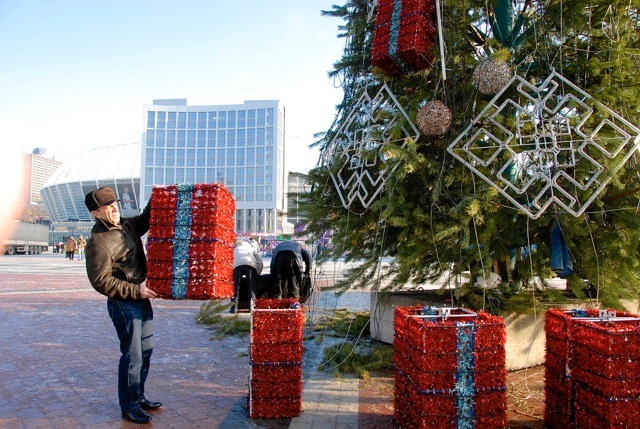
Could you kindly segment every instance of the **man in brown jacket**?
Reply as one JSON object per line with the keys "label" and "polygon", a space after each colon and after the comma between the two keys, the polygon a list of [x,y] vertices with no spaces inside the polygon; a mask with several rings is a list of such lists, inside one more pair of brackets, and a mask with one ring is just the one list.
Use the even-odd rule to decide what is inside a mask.
{"label": "man in brown jacket", "polygon": [[120,343],[121,354],[118,373],[118,396],[123,418],[136,423],[148,423],[152,418],[144,410],[154,410],[160,408],[163,404],[146,399],[144,386],[148,374],[153,347],[153,312],[149,298],[153,298],[158,295],[146,286],[147,263],[141,238],[149,229],[150,205],[140,215],[121,219],[116,195],[110,187],[103,187],[85,194],[85,205],[96,221],[85,249],[86,267],[89,280],[94,289],[107,297],[107,310],[116,330]]}

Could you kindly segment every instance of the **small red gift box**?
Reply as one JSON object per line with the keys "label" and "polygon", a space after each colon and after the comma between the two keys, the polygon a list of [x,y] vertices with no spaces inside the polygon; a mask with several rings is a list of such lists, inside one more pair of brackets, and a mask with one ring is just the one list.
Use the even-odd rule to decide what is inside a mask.
{"label": "small red gift box", "polygon": [[483,312],[475,313],[465,309],[435,309],[412,306],[408,307],[396,307],[394,314],[394,369],[395,419],[401,427],[414,428],[440,427],[451,428],[469,425],[480,427],[506,427],[506,380],[505,351],[506,331],[502,318]]}
{"label": "small red gift box", "polygon": [[391,76],[400,76],[409,72],[414,72],[428,68],[433,62],[433,48],[435,44],[435,18],[436,12],[433,0],[379,0],[378,5],[372,45],[372,64]]}

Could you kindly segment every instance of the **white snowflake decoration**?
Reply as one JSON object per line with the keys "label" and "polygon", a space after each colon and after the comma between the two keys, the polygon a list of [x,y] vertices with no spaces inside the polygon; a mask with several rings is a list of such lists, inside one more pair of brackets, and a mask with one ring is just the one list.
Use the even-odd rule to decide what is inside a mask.
{"label": "white snowflake decoration", "polygon": [[[417,140],[419,132],[390,90],[385,84],[372,99],[365,90],[356,105],[343,122],[335,137],[321,154],[324,164],[329,165],[332,179],[345,208],[349,209],[354,201],[358,200],[363,208],[367,209],[382,190],[387,176],[397,168],[398,160],[386,156],[386,147],[391,144],[397,144],[403,148],[408,137]],[[395,141],[391,137],[392,129],[397,128],[399,120],[402,124],[401,129],[401,138]]]}
{"label": "white snowflake decoration", "polygon": [[[513,77],[448,148],[448,152],[497,190],[513,204],[533,219],[537,219],[554,203],[575,216],[580,216],[609,183],[614,173],[619,170],[640,147],[640,130],[556,72],[552,72],[545,81],[536,86],[517,76]],[[507,100],[501,96],[510,88],[515,88],[517,95]]]}

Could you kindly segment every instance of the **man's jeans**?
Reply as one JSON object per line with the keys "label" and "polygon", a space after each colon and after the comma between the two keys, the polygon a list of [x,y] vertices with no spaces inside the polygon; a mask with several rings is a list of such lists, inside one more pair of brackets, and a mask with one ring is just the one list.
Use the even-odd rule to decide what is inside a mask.
{"label": "man's jeans", "polygon": [[118,382],[118,391],[119,403],[122,411],[126,412],[139,408],[139,400],[144,397],[144,386],[148,373],[153,347],[153,312],[149,299],[125,301],[107,299],[107,306],[109,315],[115,327],[120,343],[121,356],[119,361]]}
{"label": "man's jeans", "polygon": [[79,248],[78,251],[78,260],[81,261],[84,259],[84,248]]}

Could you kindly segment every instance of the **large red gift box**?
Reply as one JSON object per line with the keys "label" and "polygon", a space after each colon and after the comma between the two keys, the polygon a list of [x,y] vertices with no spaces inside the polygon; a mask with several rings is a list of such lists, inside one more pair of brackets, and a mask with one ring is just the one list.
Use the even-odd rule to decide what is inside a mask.
{"label": "large red gift box", "polygon": [[505,350],[506,332],[503,319],[486,313],[454,308],[438,309],[418,306],[396,307],[394,311],[394,415],[399,426],[405,428],[430,428],[437,427],[448,428],[467,427],[500,428],[506,426],[506,381]]}
{"label": "large red gift box", "polygon": [[298,416],[302,408],[302,361],[303,315],[299,303],[294,299],[257,299],[252,313],[250,355],[251,370],[250,375],[249,414],[250,418],[285,418]]}
{"label": "large red gift box", "polygon": [[640,428],[640,342],[640,317],[627,312],[604,310],[578,310],[548,309],[545,319],[546,349],[545,366],[545,426],[551,428],[585,427],[602,428]]}
{"label": "large red gift box", "polygon": [[148,263],[147,286],[156,292],[160,298],[175,299],[191,299],[202,300],[228,298],[233,297],[233,252],[235,237],[234,226],[235,202],[230,192],[221,184],[180,184],[175,186],[155,187],[152,192],[150,228],[148,234]]}
{"label": "large red gift box", "polygon": [[432,64],[436,30],[434,25],[436,12],[434,0],[379,0],[377,10],[372,47],[372,64],[391,76],[400,76],[407,73],[426,69]]}

